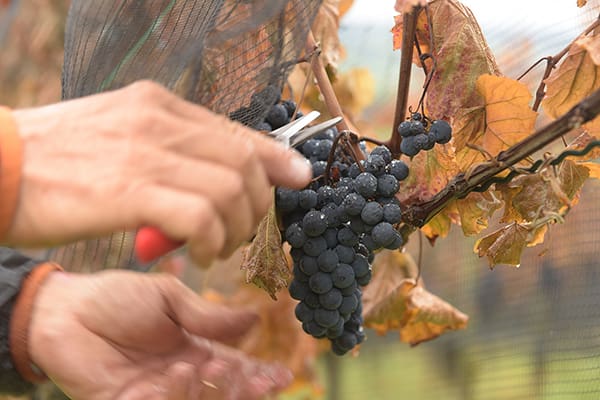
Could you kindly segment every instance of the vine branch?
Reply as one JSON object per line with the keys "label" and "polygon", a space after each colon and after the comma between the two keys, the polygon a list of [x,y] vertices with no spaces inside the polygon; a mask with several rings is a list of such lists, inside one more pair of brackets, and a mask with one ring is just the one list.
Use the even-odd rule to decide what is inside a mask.
{"label": "vine branch", "polygon": [[403,18],[403,30],[399,76],[394,119],[391,136],[388,147],[395,157],[400,154],[401,135],[397,134],[397,129],[401,122],[405,119],[411,78],[411,72],[417,22],[419,12],[422,7],[414,7],[410,13],[404,13]]}
{"label": "vine branch", "polygon": [[420,204],[410,206],[403,214],[403,222],[408,225],[405,230],[411,227],[422,227],[452,200],[464,197],[472,191],[492,179],[499,173],[510,168],[514,165],[570,131],[595,118],[600,112],[600,88],[580,102],[559,118],[538,130],[519,143],[498,154],[493,160],[475,166],[468,176],[463,173],[458,175],[451,180],[446,187],[429,200]]}

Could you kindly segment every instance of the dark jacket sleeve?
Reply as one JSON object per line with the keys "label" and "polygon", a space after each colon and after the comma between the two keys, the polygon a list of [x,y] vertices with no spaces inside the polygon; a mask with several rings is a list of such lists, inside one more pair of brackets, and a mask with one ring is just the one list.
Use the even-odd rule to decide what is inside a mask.
{"label": "dark jacket sleeve", "polygon": [[16,250],[4,247],[0,247],[0,393],[4,394],[17,395],[25,394],[33,389],[34,385],[24,380],[15,369],[11,357],[9,345],[9,326],[15,299],[21,287],[23,280],[40,262],[27,257],[21,254]]}

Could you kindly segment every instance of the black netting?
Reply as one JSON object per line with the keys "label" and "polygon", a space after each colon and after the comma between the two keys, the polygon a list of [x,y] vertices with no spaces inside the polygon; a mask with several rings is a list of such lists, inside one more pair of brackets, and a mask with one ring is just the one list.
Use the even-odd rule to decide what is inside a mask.
{"label": "black netting", "polygon": [[[180,96],[251,126],[263,119],[270,106],[278,99],[286,77],[297,62],[321,0],[152,0],[93,1],[74,0],[71,5],[66,31],[63,79],[63,98],[68,99],[122,87],[139,79],[151,79],[171,89]],[[133,233],[119,233],[105,239],[82,242],[54,250],[49,256],[71,269],[97,269],[114,267],[145,268],[135,264],[132,251]]]}

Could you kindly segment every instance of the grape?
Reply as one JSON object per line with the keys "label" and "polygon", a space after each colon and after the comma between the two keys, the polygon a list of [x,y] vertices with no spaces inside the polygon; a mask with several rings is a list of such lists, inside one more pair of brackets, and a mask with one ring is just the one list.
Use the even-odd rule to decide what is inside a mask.
{"label": "grape", "polygon": [[359,278],[357,278],[357,281],[358,285],[362,286],[366,286],[370,281],[372,277],[372,272],[369,271],[367,274]]}
{"label": "grape", "polygon": [[315,157],[319,152],[319,141],[313,138],[308,140],[303,144],[302,145],[301,150],[302,148],[302,153],[308,158]]}
{"label": "grape", "polygon": [[340,317],[338,311],[334,310],[329,310],[320,308],[315,310],[314,319],[317,323],[323,327],[328,328],[334,327],[337,323]]}
{"label": "grape", "polygon": [[396,204],[390,203],[383,206],[383,220],[391,224],[396,224],[400,222],[402,218],[402,212],[400,206]]}
{"label": "grape", "polygon": [[350,263],[354,261],[355,256],[355,252],[353,248],[351,247],[345,246],[340,244],[336,246],[335,251],[338,256],[339,262],[344,263]]}
{"label": "grape", "polygon": [[295,312],[296,318],[302,322],[309,322],[313,320],[314,318],[314,310],[307,305],[306,303],[302,302],[301,302],[297,304],[295,308]]}
{"label": "grape", "polygon": [[380,156],[383,158],[385,163],[388,164],[392,161],[392,154],[390,150],[385,146],[377,146],[371,151],[370,155],[371,157],[376,156],[374,155]]}
{"label": "grape", "polygon": [[292,272],[293,270],[294,279],[302,283],[308,283],[309,278],[310,276],[302,271],[298,263],[294,263]]}
{"label": "grape", "polygon": [[331,279],[335,287],[342,289],[346,288],[354,282],[355,278],[353,269],[350,265],[341,263],[337,267],[331,274]]}
{"label": "grape", "polygon": [[337,310],[342,303],[343,297],[341,293],[338,289],[334,288],[329,291],[325,293],[319,295],[319,301],[322,307],[329,310]]}
{"label": "grape", "polygon": [[385,247],[393,242],[397,233],[393,226],[387,222],[381,222],[375,226],[372,231],[371,235],[375,243],[380,247]]}
{"label": "grape", "polygon": [[327,331],[327,328],[322,326],[315,321],[316,320],[312,320],[310,321],[302,324],[303,330],[310,335],[311,335],[317,338],[324,337]]}
{"label": "grape", "polygon": [[394,242],[393,240],[389,245],[385,246],[386,249],[394,250],[400,248],[404,243],[401,235],[397,232],[395,232]]}
{"label": "grape", "polygon": [[412,135],[411,125],[410,121],[404,121],[399,124],[398,129],[398,133],[404,138],[408,137]]}
{"label": "grape", "polygon": [[338,309],[338,310],[342,315],[346,314],[350,314],[355,311],[358,305],[358,301],[357,297],[353,294],[348,296],[343,296],[343,298],[341,304]]}
{"label": "grape", "polygon": [[318,260],[314,257],[308,256],[304,255],[306,256],[303,256],[298,264],[300,270],[308,276],[312,276],[313,275],[319,271]]}
{"label": "grape", "polygon": [[417,121],[421,121],[422,119],[422,114],[421,114],[417,112],[413,113],[412,112],[411,118],[412,120]]}
{"label": "grape", "polygon": [[317,154],[314,155],[316,156],[318,160],[323,161],[327,161],[329,156],[329,154],[333,145],[333,141],[331,140],[320,140],[319,143]]}
{"label": "grape", "polygon": [[276,104],[270,109],[267,115],[266,120],[274,129],[280,128],[282,126],[288,123],[289,119],[288,112],[285,106],[281,104]]}
{"label": "grape", "polygon": [[327,249],[327,243],[325,239],[321,236],[317,237],[311,237],[307,239],[302,249],[308,256],[316,257],[320,254]]}
{"label": "grape", "polygon": [[399,160],[392,160],[388,166],[388,172],[395,177],[398,181],[402,181],[407,178],[409,173],[409,169],[408,167],[403,161]]}
{"label": "grape", "polygon": [[430,150],[435,146],[436,142],[435,136],[433,134],[429,133],[430,134],[426,134],[427,141],[423,147],[423,150]]}
{"label": "grape", "polygon": [[324,175],[326,170],[327,164],[325,161],[317,161],[313,163],[312,162],[313,174],[313,178],[316,178],[321,176]]}
{"label": "grape", "polygon": [[411,135],[409,136],[415,136],[425,134],[425,129],[422,122],[420,121],[414,121],[414,120],[410,122],[410,129]]}
{"label": "grape", "polygon": [[333,141],[337,135],[337,129],[334,127],[321,132],[315,136],[315,139],[322,140],[329,140]]}
{"label": "grape", "polygon": [[340,290],[343,296],[348,296],[353,295],[355,291],[358,287],[358,285],[356,281],[353,281],[351,285],[345,288],[341,288]]}
{"label": "grape", "polygon": [[366,200],[360,195],[356,193],[349,193],[345,198],[342,204],[346,213],[351,216],[360,215],[360,214],[366,203]]}
{"label": "grape", "polygon": [[363,172],[356,177],[355,182],[357,192],[366,198],[371,197],[375,195],[377,190],[377,178],[372,174],[367,172]]}
{"label": "grape", "polygon": [[354,179],[362,172],[358,164],[356,163],[354,163],[349,167],[348,172],[348,176],[352,179]]}
{"label": "grape", "polygon": [[333,202],[333,200],[335,193],[334,189],[330,186],[326,185],[328,186],[323,186],[318,189],[317,192],[318,197],[318,201],[317,205],[320,207],[324,207],[323,206]]}
{"label": "grape", "polygon": [[340,337],[335,339],[335,343],[342,349],[348,351],[355,347],[357,343],[357,340],[356,335],[350,332],[346,331]]}
{"label": "grape", "polygon": [[370,173],[376,176],[380,175],[385,172],[386,163],[383,157],[378,155],[370,155],[366,161],[364,165],[365,172]]}
{"label": "grape", "polygon": [[342,227],[338,232],[338,242],[343,245],[345,246],[349,246],[351,247],[357,245],[359,241],[359,236],[348,227]]}
{"label": "grape", "polygon": [[271,125],[267,122],[263,121],[261,122],[260,122],[254,126],[254,129],[261,131],[272,131],[273,129]]}
{"label": "grape", "polygon": [[398,192],[399,186],[398,180],[394,176],[390,174],[385,174],[378,177],[377,189],[377,193],[382,196],[391,197],[395,195]]}
{"label": "grape", "polygon": [[282,104],[285,108],[287,112],[288,116],[288,118],[290,118],[294,115],[293,114],[297,107],[297,104],[292,100],[286,100],[282,102]]}
{"label": "grape", "polygon": [[309,280],[308,286],[314,293],[318,294],[322,294],[327,292],[332,289],[333,285],[333,279],[332,275],[327,273],[322,272],[318,272],[311,276]]}
{"label": "grape", "polygon": [[328,249],[319,255],[317,259],[317,264],[319,269],[324,272],[330,272],[334,270],[337,266],[339,259],[337,252],[332,249]]}
{"label": "grape", "polygon": [[338,244],[337,237],[337,230],[334,228],[329,228],[324,232],[323,236],[326,240],[327,248],[333,248]]}
{"label": "grape", "polygon": [[307,240],[307,237],[299,223],[294,223],[289,226],[286,230],[285,235],[285,240],[294,248],[302,248]]}
{"label": "grape", "polygon": [[317,294],[309,290],[304,299],[304,302],[310,307],[314,309],[319,308],[320,306],[319,298]]}
{"label": "grape", "polygon": [[298,206],[306,210],[311,210],[317,206],[317,198],[318,200],[317,194],[314,190],[306,189],[298,192]]}
{"label": "grape", "polygon": [[368,258],[361,254],[357,254],[355,259],[351,265],[353,269],[354,273],[357,278],[364,276],[370,271],[371,271],[371,268],[367,259]]}
{"label": "grape", "polygon": [[431,125],[430,132],[434,135],[436,143],[443,144],[447,143],[451,140],[452,134],[452,130],[450,124],[444,120],[434,120]]}
{"label": "grape", "polygon": [[334,339],[340,337],[344,332],[345,322],[343,318],[339,318],[336,324],[332,327],[328,328],[326,336],[331,339]]}
{"label": "grape", "polygon": [[276,191],[276,208],[282,212],[288,212],[292,211],[296,209],[298,205],[298,191],[290,189],[279,187]]}
{"label": "grape", "polygon": [[325,214],[319,211],[309,211],[304,217],[302,223],[303,228],[304,232],[307,236],[314,237],[320,236],[324,233],[328,226],[327,218]]}
{"label": "grape", "polygon": [[411,137],[406,137],[402,140],[400,148],[401,152],[406,155],[410,157],[414,156],[419,152],[419,148],[416,147],[414,141],[414,137],[410,136]]}
{"label": "grape", "polygon": [[309,290],[309,286],[295,279],[290,283],[290,284],[288,289],[291,297],[297,300],[304,300],[305,297]]}
{"label": "grape", "polygon": [[426,133],[415,135],[413,139],[415,148],[417,148],[419,151],[424,149],[426,146],[428,142],[428,135]]}
{"label": "grape", "polygon": [[366,204],[361,213],[361,217],[362,221],[366,224],[374,225],[382,221],[383,217],[383,208],[380,203],[374,202],[370,202]]}
{"label": "grape", "polygon": [[366,233],[362,235],[361,240],[368,250],[372,252],[378,248],[377,244],[374,241],[370,234]]}

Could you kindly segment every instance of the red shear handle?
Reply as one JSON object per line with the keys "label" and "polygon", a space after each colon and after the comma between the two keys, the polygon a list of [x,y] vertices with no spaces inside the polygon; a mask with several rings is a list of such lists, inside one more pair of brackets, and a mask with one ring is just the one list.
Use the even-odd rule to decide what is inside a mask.
{"label": "red shear handle", "polygon": [[138,260],[143,263],[147,263],[152,261],[183,245],[185,243],[170,239],[158,229],[153,227],[141,227],[136,235],[135,246],[135,253]]}

